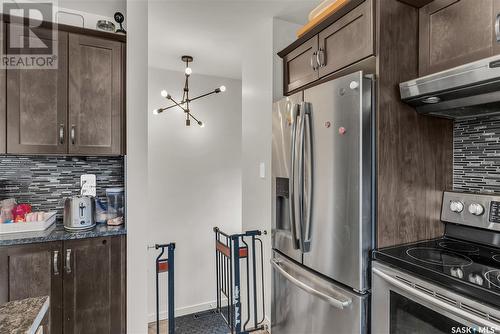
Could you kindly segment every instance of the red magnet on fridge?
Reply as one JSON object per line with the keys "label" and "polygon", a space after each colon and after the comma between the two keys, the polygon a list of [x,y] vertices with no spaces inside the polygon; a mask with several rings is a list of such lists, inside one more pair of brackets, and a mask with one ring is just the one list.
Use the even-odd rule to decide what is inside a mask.
{"label": "red magnet on fridge", "polygon": [[338,131],[340,135],[344,135],[346,133],[346,129],[343,127],[339,127],[339,130]]}

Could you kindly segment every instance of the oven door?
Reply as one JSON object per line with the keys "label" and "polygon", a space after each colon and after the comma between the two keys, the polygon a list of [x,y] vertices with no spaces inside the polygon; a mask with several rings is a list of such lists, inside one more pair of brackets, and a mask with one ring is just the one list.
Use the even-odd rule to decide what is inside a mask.
{"label": "oven door", "polygon": [[500,318],[498,310],[472,300],[418,278],[405,272],[400,271],[375,261],[372,270],[372,334],[407,334],[424,333],[428,334],[473,333],[500,333],[500,323],[494,320]]}

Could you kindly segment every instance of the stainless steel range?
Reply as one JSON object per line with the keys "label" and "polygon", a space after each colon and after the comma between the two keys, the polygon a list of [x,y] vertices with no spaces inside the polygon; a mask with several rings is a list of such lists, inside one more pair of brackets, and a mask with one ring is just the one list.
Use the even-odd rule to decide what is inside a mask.
{"label": "stainless steel range", "polygon": [[272,330],[273,334],[367,333],[368,329],[370,285],[368,268],[372,243],[372,135],[372,79],[360,71],[301,92],[276,103],[273,112],[273,209],[274,217],[272,233],[273,251],[273,285]]}
{"label": "stainless steel range", "polygon": [[441,238],[374,251],[372,301],[374,306],[372,316],[372,333],[500,333],[500,233],[498,232],[500,223],[500,196],[482,195],[451,192],[445,192],[443,196],[441,220],[446,223],[445,235]]}

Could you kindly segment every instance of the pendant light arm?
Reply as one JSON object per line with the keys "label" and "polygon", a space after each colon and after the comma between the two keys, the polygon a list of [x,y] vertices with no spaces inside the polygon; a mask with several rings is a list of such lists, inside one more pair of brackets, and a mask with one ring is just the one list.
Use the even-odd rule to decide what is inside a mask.
{"label": "pendant light arm", "polygon": [[194,116],[190,113],[187,114],[192,118],[198,123],[200,123],[200,121]]}
{"label": "pendant light arm", "polygon": [[210,95],[213,94],[221,92],[220,88],[216,88],[216,89],[212,91],[198,96],[188,100],[188,102],[192,102],[193,101]]}
{"label": "pendant light arm", "polygon": [[163,108],[163,110],[166,110],[172,108],[176,106],[180,108],[185,112],[188,112],[188,110],[184,108],[171,97],[166,97],[170,100],[175,104],[166,108]]}

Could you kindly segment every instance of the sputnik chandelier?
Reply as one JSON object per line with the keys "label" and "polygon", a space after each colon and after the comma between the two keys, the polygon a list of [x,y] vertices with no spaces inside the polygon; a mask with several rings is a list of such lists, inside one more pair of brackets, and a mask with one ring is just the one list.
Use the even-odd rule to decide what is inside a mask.
{"label": "sputnik chandelier", "polygon": [[189,67],[189,63],[193,61],[193,57],[185,55],[180,58],[186,64],[185,73],[185,82],[183,90],[183,96],[181,101],[179,102],[173,99],[171,95],[165,90],[161,90],[161,96],[172,102],[174,104],[164,108],[160,108],[153,110],[153,114],[157,115],[167,110],[172,108],[177,107],[183,110],[186,118],[185,125],[190,127],[191,121],[191,117],[200,127],[204,127],[204,123],[191,114],[190,105],[191,102],[210,95],[226,91],[226,86],[221,86],[207,93],[198,96],[193,98],[189,98],[189,78],[192,73],[192,69]]}

